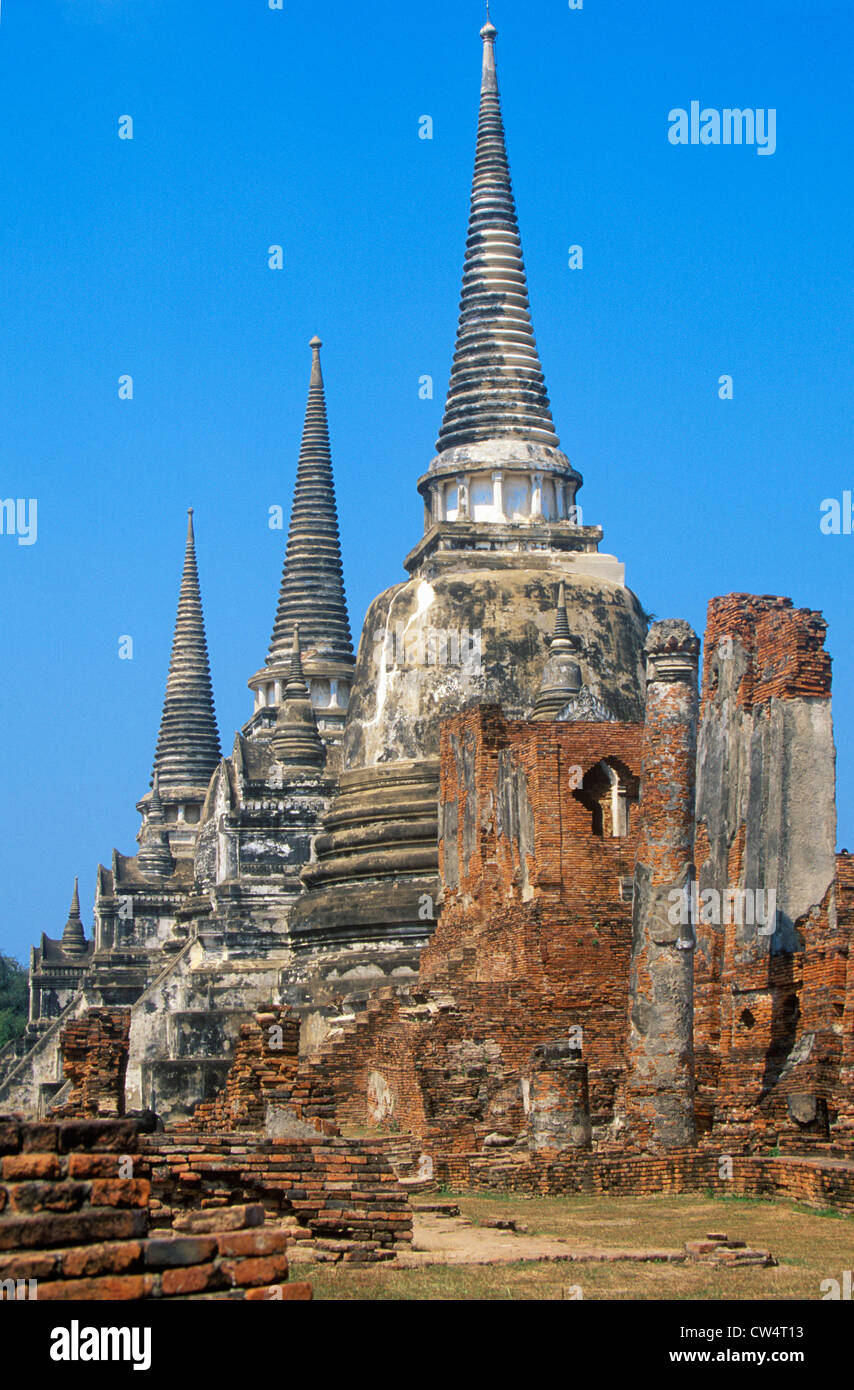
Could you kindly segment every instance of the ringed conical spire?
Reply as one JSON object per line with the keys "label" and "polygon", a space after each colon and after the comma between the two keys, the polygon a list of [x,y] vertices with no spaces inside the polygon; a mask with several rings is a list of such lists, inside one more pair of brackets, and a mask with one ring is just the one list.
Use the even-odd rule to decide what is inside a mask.
{"label": "ringed conical spire", "polygon": [[177,788],[205,788],[221,757],[212,690],[194,543],[193,510],[189,508],[185,558],[164,703],[154,762],[154,772],[158,774],[161,789],[167,791]]}
{"label": "ringed conical spire", "polygon": [[284,775],[301,776],[316,774],[325,762],[325,748],[319,733],[315,716],[302,668],[299,624],[294,624],[288,679],[284,688],[272,744],[274,754],[283,767]]}
{"label": "ringed conical spire", "polygon": [[545,665],[541,686],[534,707],[532,718],[537,721],[556,720],[565,706],[579,694],[582,684],[581,669],[575,655],[576,645],[571,635],[566,607],[565,583],[561,581],[559,588],[553,634],[549,644],[549,655]]}
{"label": "ringed conical spire", "polygon": [[559,586],[558,599],[555,617],[555,624],[550,646],[552,652],[556,651],[559,644],[571,643],[571,638],[566,607],[565,582],[561,581]]}
{"label": "ringed conical spire", "polygon": [[557,449],[558,444],[531,322],[526,276],[506,149],[495,62],[496,27],[489,20],[480,31],[484,46],[478,135],[458,332],[444,417],[437,444],[438,453],[475,442],[510,437]]}
{"label": "ringed conical spire", "polygon": [[304,426],[277,612],[266,665],[274,666],[287,660],[295,623],[299,623],[305,648],[314,656],[340,662],[353,662],[353,652],[345,595],[325,397],[320,358],[321,340],[316,336],[311,340],[312,364]]}
{"label": "ringed conical spire", "polygon": [[149,875],[168,877],[173,873],[174,862],[169,843],[159,786],[159,774],[155,771],[150,802],[146,819],[142,832],[142,842],[137,861],[141,871]]}
{"label": "ringed conical spire", "polygon": [[65,953],[71,955],[78,955],[86,953],[87,945],[80,913],[78,880],[75,876],[73,893],[70,906],[68,918],[62,934],[62,948]]}
{"label": "ringed conical spire", "polygon": [[304,685],[304,674],[302,666],[300,629],[299,624],[295,624],[294,629],[289,668],[289,684],[297,682]]}

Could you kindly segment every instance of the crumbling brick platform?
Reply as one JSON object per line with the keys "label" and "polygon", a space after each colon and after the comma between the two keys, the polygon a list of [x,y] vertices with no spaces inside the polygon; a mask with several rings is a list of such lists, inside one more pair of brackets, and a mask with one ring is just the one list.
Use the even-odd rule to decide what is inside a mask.
{"label": "crumbling brick platform", "polygon": [[[580,1154],[553,1160],[535,1155],[487,1156],[479,1154],[451,1158],[439,1166],[439,1176],[454,1188],[511,1192],[537,1192],[543,1195],[605,1194],[629,1196],[714,1191],[717,1195],[782,1198],[854,1215],[854,1164],[849,1160],[788,1155],[770,1156],[747,1154],[728,1156],[732,1167],[721,1168],[722,1153],[716,1148],[696,1148],[652,1155],[614,1156]],[[732,1172],[725,1180],[721,1172]]]}
{"label": "crumbling brick platform", "polygon": [[177,1214],[192,1210],[214,1210],[248,1202],[260,1202],[270,1219],[285,1223],[292,1241],[311,1243],[327,1257],[351,1263],[368,1263],[392,1259],[398,1251],[412,1246],[412,1216],[408,1196],[383,1151],[383,1142],[318,1137],[317,1142],[301,1139],[271,1139],[240,1133],[186,1135],[160,1133],[143,1137],[139,1169],[150,1179],[152,1219],[155,1225],[170,1225]]}
{"label": "crumbling brick platform", "polygon": [[90,1120],[30,1123],[10,1117],[0,1118],[0,1298],[34,1298],[38,1301],[176,1299],[306,1300],[312,1297],[309,1283],[288,1283],[287,1232],[281,1227],[267,1226],[262,1205],[247,1205],[204,1214],[188,1232],[150,1232],[150,1181],[139,1174],[138,1125],[134,1120]]}

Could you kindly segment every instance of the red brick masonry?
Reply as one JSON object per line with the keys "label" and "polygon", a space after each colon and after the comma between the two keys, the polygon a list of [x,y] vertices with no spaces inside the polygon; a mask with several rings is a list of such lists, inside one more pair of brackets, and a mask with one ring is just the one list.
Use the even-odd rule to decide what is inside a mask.
{"label": "red brick masonry", "polygon": [[287,1236],[284,1230],[264,1225],[265,1210],[259,1204],[210,1213],[193,1234],[149,1233],[150,1182],[144,1177],[127,1175],[139,1168],[137,1124],[129,1120],[91,1120],[32,1123],[0,1117],[0,1297],[30,1296],[30,1280],[36,1281],[37,1300],[256,1299],[306,1300],[312,1297],[309,1283],[288,1283]]}

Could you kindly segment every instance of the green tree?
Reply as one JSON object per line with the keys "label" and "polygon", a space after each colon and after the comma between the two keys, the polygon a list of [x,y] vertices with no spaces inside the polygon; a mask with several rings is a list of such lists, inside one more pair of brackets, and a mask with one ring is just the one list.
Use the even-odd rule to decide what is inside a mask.
{"label": "green tree", "polygon": [[28,1016],[28,972],[18,961],[13,958],[0,953],[0,1047],[4,1046],[8,1040],[21,1036],[25,1029]]}

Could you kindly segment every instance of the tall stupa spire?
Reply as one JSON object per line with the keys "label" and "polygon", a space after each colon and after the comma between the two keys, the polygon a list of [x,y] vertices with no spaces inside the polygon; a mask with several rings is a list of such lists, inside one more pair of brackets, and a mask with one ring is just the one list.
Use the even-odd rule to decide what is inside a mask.
{"label": "tall stupa spire", "polygon": [[305,651],[337,662],[353,662],[353,651],[346,606],[323,377],[320,360],[321,340],[315,336],[311,341],[312,363],[308,396],[279,601],[266,665],[274,666],[288,659],[295,622],[299,624]]}
{"label": "tall stupa spire", "polygon": [[248,680],[255,697],[255,710],[243,730],[249,737],[272,737],[288,677],[294,630],[298,624],[302,641],[302,666],[323,743],[337,741],[344,729],[355,664],[346,604],[324,386],[320,358],[321,340],[316,336],[311,340],[312,362],[302,440],[297,469],[289,531],[274,628],[265,665]]}
{"label": "tall stupa spire", "polygon": [[477,145],[458,332],[444,418],[437,444],[439,452],[480,441],[511,437],[552,448],[559,447],[531,322],[526,276],[506,149],[495,61],[496,28],[488,18],[480,33],[483,40],[483,61]]}
{"label": "tall stupa spire", "polygon": [[189,508],[185,558],[164,703],[154,762],[154,772],[158,774],[160,793],[166,794],[179,788],[205,788],[220,760],[220,744],[215,715],[194,542],[193,511]]}
{"label": "tall stupa spire", "polygon": [[583,480],[559,447],[531,322],[526,275],[506,150],[495,60],[496,29],[489,18],[480,32],[483,43],[478,134],[456,345],[437,451],[417,486],[424,500],[424,537],[404,562],[413,575],[439,551],[457,554],[474,549],[541,549],[544,544],[563,550],[596,550],[602,531],[582,527],[575,501]]}

